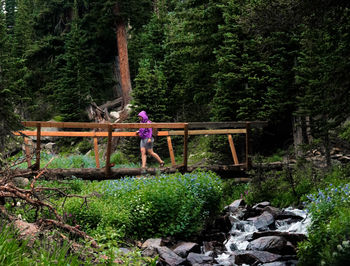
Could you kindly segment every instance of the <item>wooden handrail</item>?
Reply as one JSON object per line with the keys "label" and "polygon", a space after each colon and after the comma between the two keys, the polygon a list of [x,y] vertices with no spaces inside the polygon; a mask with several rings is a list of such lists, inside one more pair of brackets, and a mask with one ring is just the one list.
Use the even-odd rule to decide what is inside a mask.
{"label": "wooden handrail", "polygon": [[[245,148],[246,150],[244,166],[249,170],[250,164],[250,160],[249,156],[250,150],[250,142],[249,137],[251,128],[260,128],[266,126],[268,122],[262,121],[240,122],[202,122],[180,123],[106,123],[68,122],[25,121],[21,123],[26,127],[36,127],[38,130],[24,130],[13,132],[15,135],[27,137],[28,136],[36,136],[37,140],[36,147],[36,162],[35,168],[40,168],[40,143],[41,137],[94,137],[94,146],[96,161],[96,166],[100,167],[98,156],[98,146],[97,137],[108,137],[107,146],[107,156],[105,168],[106,175],[110,174],[110,165],[111,145],[112,137],[137,137],[136,132],[124,131],[112,131],[115,129],[129,129],[150,128],[173,129],[184,129],[182,130],[163,130],[157,132],[158,136],[166,136],[167,138],[172,165],[175,166],[175,160],[173,152],[173,148],[171,142],[171,136],[184,136],[184,156],[183,167],[186,172],[188,157],[188,136],[193,135],[211,135],[224,134],[228,135],[229,142],[234,162],[236,166],[243,165],[239,163],[231,134],[245,134]],[[43,129],[52,127],[57,128],[64,128],[101,129],[105,131],[44,131]],[[192,130],[195,128],[206,128],[199,130]],[[226,127],[234,127],[233,129]],[[29,161],[28,166],[31,165]]]}
{"label": "wooden handrail", "polygon": [[172,128],[170,129],[184,128],[186,123],[148,123],[150,124],[144,123],[99,123],[77,122],[54,122],[34,121],[25,121],[21,123],[26,127],[36,127],[39,123],[43,129],[44,127],[65,128],[80,128],[103,129],[108,129],[111,124],[113,128]]}
{"label": "wooden handrail", "polygon": [[[41,136],[58,137],[107,137],[109,132],[91,132],[69,131],[41,131]],[[247,129],[219,129],[217,130],[189,130],[187,135],[207,135],[228,134],[245,134]],[[184,136],[184,131],[178,130],[174,131],[158,131],[157,136]],[[135,137],[137,136],[136,132],[124,132],[112,132],[112,137]],[[38,135],[36,131],[27,131],[23,130],[23,131],[14,132],[14,135],[21,136],[19,135],[34,136]]]}

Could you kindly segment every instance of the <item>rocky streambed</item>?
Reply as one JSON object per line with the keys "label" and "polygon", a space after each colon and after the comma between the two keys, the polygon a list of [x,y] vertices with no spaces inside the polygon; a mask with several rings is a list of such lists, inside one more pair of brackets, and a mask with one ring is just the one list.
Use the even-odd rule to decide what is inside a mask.
{"label": "rocky streambed", "polygon": [[247,206],[243,200],[237,200],[225,208],[222,215],[218,217],[213,222],[202,235],[192,242],[175,240],[171,238],[165,238],[149,239],[140,246],[143,256],[154,257],[159,255],[158,265],[221,265],[225,266],[236,265],[261,265],[272,266],[293,265],[297,264],[296,248],[298,243],[306,238],[306,229],[311,220],[305,211],[291,208],[281,209],[271,206],[269,202],[262,202],[251,207]]}

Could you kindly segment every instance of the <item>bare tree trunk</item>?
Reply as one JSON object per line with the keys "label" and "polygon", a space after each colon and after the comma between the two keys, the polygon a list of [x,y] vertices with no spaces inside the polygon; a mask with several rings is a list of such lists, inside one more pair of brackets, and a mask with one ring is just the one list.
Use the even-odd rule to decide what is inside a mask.
{"label": "bare tree trunk", "polygon": [[292,123],[293,127],[293,138],[295,154],[298,157],[302,155],[301,153],[300,146],[302,143],[303,145],[303,135],[302,124],[302,120],[300,116],[295,116],[291,119],[293,119]]}
{"label": "bare tree trunk", "polygon": [[117,82],[115,86],[114,87],[113,93],[115,98],[123,97],[123,95],[121,85],[120,67],[119,62],[119,58],[117,55],[115,58],[115,63],[113,67],[113,72],[114,78]]}
{"label": "bare tree trunk", "polygon": [[117,43],[120,74],[120,81],[122,90],[123,102],[123,107],[130,103],[131,96],[131,84],[129,66],[128,58],[127,43],[127,38],[126,27],[123,19],[120,17],[119,6],[117,2],[114,7],[114,12],[117,17],[116,26]]}

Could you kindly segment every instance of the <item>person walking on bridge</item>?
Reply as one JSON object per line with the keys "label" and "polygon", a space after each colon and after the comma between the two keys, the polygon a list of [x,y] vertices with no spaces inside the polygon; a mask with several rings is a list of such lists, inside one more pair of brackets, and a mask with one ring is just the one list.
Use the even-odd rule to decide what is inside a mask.
{"label": "person walking on bridge", "polygon": [[[157,160],[161,167],[165,166],[164,165],[164,161],[160,158],[158,154],[153,151],[154,137],[153,139],[152,132],[152,128],[140,128],[137,132],[137,134],[140,138],[140,147],[142,163],[142,169],[146,169],[146,164],[147,158],[146,151]],[[141,124],[142,123],[151,123],[151,122],[148,118],[146,111],[141,111],[138,115]]]}

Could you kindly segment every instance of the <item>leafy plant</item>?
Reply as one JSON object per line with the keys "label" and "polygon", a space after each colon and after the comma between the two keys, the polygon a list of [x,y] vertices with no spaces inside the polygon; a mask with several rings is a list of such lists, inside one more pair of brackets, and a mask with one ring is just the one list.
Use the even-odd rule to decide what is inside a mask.
{"label": "leafy plant", "polygon": [[312,223],[309,229],[308,239],[300,244],[299,247],[298,255],[300,259],[300,265],[340,265],[349,259],[349,249],[348,242],[350,239],[350,189],[349,184],[345,184],[337,186],[331,184],[324,189],[321,189],[316,193],[308,195],[308,202],[307,207],[311,215]]}
{"label": "leafy plant", "polygon": [[80,199],[70,199],[66,201],[64,212],[70,215],[70,221],[79,224],[85,229],[100,236],[106,227],[115,232],[118,237],[153,237],[157,235],[181,235],[186,236],[198,233],[205,224],[206,219],[218,211],[222,195],[222,184],[220,180],[214,173],[198,172],[188,174],[179,174],[152,176],[141,178],[128,177],[119,180],[90,183],[82,189],[82,193],[88,194],[94,191],[100,196],[89,199],[87,205]]}

